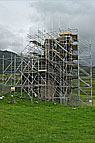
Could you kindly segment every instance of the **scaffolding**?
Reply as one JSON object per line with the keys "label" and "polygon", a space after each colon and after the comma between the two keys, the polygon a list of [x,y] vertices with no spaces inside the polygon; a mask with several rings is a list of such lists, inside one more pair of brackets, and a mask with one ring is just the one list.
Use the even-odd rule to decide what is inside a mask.
{"label": "scaffolding", "polygon": [[[55,101],[65,105],[75,105],[88,104],[90,99],[92,102],[92,63],[91,44],[89,45],[83,43],[79,44],[79,40],[78,31],[77,29],[70,29],[64,30],[58,29],[54,31],[50,30],[43,29],[42,32],[40,29],[33,37],[30,33],[28,36],[28,43],[21,55],[15,55],[13,58],[12,54],[10,59],[6,59],[5,59],[3,55],[3,64],[2,85],[3,85],[2,92],[6,91],[5,90],[5,87],[9,87],[8,90],[11,87],[15,87],[16,91],[20,91],[22,97],[23,92],[24,92],[29,95],[31,101],[36,94],[40,100],[41,99],[51,101]],[[88,56],[87,53],[85,58],[83,51],[88,51]],[[6,60],[7,60],[7,64],[6,65]],[[83,63],[86,62],[86,64]]]}

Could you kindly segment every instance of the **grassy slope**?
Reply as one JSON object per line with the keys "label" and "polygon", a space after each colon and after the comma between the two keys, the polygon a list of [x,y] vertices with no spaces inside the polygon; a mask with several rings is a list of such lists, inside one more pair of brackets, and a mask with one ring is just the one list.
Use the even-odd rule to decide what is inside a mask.
{"label": "grassy slope", "polygon": [[7,97],[2,101],[0,101],[0,143],[82,143],[95,143],[95,107],[77,107],[77,110],[72,110],[72,107],[68,106],[57,105],[53,105],[53,103],[46,102],[42,101],[38,104],[30,103],[31,102],[27,99],[18,99],[17,97],[18,104],[8,104],[9,97]]}

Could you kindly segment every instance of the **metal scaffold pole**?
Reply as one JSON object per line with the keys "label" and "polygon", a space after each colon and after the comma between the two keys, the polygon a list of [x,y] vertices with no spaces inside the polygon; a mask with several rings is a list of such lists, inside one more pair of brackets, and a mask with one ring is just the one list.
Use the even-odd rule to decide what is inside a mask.
{"label": "metal scaffold pole", "polygon": [[3,70],[2,75],[2,94],[4,94],[4,79],[5,81],[4,76],[4,54],[3,57],[3,63],[2,61],[3,65],[2,70]]}
{"label": "metal scaffold pole", "polygon": [[91,96],[92,106],[93,104],[92,91],[92,48],[91,41],[89,46],[90,50],[90,71],[91,83]]}
{"label": "metal scaffold pole", "polygon": [[23,67],[22,56],[22,52],[21,54],[21,59],[20,57],[21,67],[21,74],[20,76],[21,80],[21,84],[20,82],[21,86],[21,98],[22,96],[22,71]]}
{"label": "metal scaffold pole", "polygon": [[78,92],[79,104],[80,107],[80,60],[79,62],[80,58],[80,54],[79,47],[78,45]]}
{"label": "metal scaffold pole", "polygon": [[[14,57],[14,88],[16,85],[16,54]],[[15,96],[15,92],[14,90],[14,94]]]}

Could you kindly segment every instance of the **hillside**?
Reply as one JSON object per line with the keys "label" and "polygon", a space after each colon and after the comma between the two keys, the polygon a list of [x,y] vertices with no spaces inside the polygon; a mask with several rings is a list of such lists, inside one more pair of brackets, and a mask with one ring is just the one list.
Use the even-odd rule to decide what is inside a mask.
{"label": "hillside", "polygon": [[[11,56],[11,54],[13,58],[15,54],[16,55],[18,54],[15,53],[10,51],[4,50],[5,51],[0,50],[0,73],[2,73],[2,63],[3,59],[2,61],[3,56],[3,54],[5,58],[11,58]],[[7,61],[7,60],[6,59],[6,61]],[[7,65],[7,62],[6,63]]]}
{"label": "hillside", "polygon": [[19,97],[15,97],[15,101],[18,103],[14,103],[8,104],[8,100],[12,100],[10,96],[6,94],[6,98],[2,100],[0,100],[0,142],[3,143],[22,143],[20,142],[27,143],[82,143],[94,143],[95,141],[95,134],[94,136],[95,130],[95,107],[76,107],[76,111],[75,109],[74,111],[72,106],[69,106],[55,105],[52,103],[43,101],[39,101],[38,104],[33,103],[32,104],[28,98],[22,99],[17,98]]}
{"label": "hillside", "polygon": [[15,53],[10,51],[4,50],[5,51],[0,50],[0,58],[3,58],[3,54],[5,58],[7,58],[11,57],[11,53],[12,55],[13,56],[18,54]]}

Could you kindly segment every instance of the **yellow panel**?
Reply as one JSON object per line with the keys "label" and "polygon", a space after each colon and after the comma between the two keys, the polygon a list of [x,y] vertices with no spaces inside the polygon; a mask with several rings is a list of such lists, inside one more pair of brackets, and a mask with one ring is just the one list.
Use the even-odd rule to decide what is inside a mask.
{"label": "yellow panel", "polygon": [[59,33],[60,36],[63,36],[65,34],[63,33]]}
{"label": "yellow panel", "polygon": [[56,50],[54,48],[53,51],[54,51],[59,54],[61,53]]}
{"label": "yellow panel", "polygon": [[46,69],[42,69],[38,70],[39,72],[46,71],[48,70]]}
{"label": "yellow panel", "polygon": [[72,32],[68,32],[66,33],[62,33],[65,35],[72,35]]}

